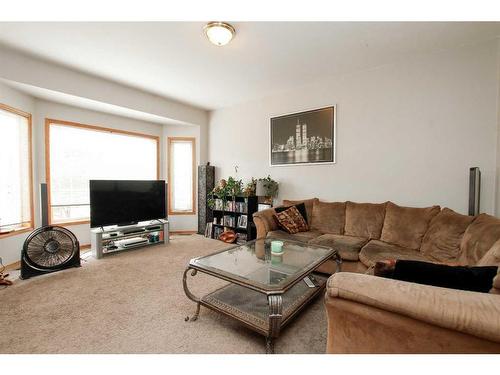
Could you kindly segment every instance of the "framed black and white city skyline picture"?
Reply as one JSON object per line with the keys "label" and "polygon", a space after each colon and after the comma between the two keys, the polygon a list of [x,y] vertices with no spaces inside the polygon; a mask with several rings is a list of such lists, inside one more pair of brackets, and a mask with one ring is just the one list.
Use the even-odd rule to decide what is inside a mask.
{"label": "framed black and white city skyline picture", "polygon": [[322,164],[335,163],[336,147],[336,106],[323,108],[285,115],[271,118],[270,125],[270,160],[271,166],[303,165],[312,164]]}

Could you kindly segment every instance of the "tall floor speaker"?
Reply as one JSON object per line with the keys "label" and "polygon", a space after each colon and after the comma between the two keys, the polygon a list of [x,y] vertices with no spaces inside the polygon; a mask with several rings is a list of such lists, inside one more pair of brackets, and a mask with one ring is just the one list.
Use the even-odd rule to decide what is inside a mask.
{"label": "tall floor speaker", "polygon": [[42,226],[46,226],[49,225],[48,219],[49,217],[48,197],[47,184],[45,183],[41,183],[40,186],[40,204],[41,222]]}
{"label": "tall floor speaker", "polygon": [[215,185],[215,167],[210,166],[208,162],[207,165],[202,165],[198,166],[198,234],[204,234],[205,232],[206,224],[213,221],[213,215],[212,211],[208,208],[207,201],[208,195],[213,189]]}
{"label": "tall floor speaker", "polygon": [[480,197],[481,177],[481,173],[478,167],[471,167],[469,177],[469,208],[468,213],[473,216],[479,214],[480,210]]}

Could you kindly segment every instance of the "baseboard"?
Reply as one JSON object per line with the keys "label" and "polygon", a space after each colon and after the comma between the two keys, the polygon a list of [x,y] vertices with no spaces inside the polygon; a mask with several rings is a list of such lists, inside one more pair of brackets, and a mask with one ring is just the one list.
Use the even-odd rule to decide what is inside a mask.
{"label": "baseboard", "polygon": [[[21,267],[21,263],[20,261],[16,261],[16,262],[5,265],[5,270],[7,271],[11,271],[19,269]],[[80,246],[80,251],[85,249],[84,253],[88,251],[90,251],[91,245],[92,244],[85,244]]]}
{"label": "baseboard", "polygon": [[170,234],[179,235],[188,235],[195,234],[198,232],[196,231],[187,230],[183,230],[181,231],[170,231]]}
{"label": "baseboard", "polygon": [[21,266],[21,262],[19,261],[13,263],[5,265],[5,271],[11,271],[19,269]]}

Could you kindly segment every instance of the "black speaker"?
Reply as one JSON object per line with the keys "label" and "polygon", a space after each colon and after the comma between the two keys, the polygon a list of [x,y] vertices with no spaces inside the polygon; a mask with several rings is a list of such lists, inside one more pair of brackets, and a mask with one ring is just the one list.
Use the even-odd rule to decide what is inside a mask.
{"label": "black speaker", "polygon": [[206,226],[206,224],[213,221],[213,215],[212,210],[208,209],[207,202],[208,194],[212,191],[215,185],[215,167],[211,166],[207,162],[207,165],[198,166],[198,234],[204,235]]}
{"label": "black speaker", "polygon": [[481,177],[481,173],[478,167],[471,167],[469,175],[469,208],[468,213],[472,216],[478,215],[480,211],[480,199]]}
{"label": "black speaker", "polygon": [[40,202],[41,222],[41,226],[45,226],[49,225],[49,216],[48,197],[47,184],[45,183],[41,183],[40,186]]}

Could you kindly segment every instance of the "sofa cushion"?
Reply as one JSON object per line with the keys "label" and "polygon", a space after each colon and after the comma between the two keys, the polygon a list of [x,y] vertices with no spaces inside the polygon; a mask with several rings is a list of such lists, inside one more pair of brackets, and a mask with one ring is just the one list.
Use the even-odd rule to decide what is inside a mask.
{"label": "sofa cushion", "polygon": [[310,244],[314,244],[331,247],[335,249],[340,255],[343,260],[356,261],[360,258],[358,255],[361,248],[368,240],[366,238],[349,236],[329,234],[324,234],[309,241]]}
{"label": "sofa cushion", "polygon": [[319,198],[310,198],[312,199],[302,200],[283,200],[282,205],[287,207],[290,206],[296,205],[302,203],[304,203],[307,214],[308,219],[307,220],[309,224],[311,222],[310,218],[312,218],[313,207],[313,203],[319,200],[317,199]]}
{"label": "sofa cushion", "polygon": [[500,267],[500,240],[499,238],[494,244],[479,261],[476,266],[496,266]]}
{"label": "sofa cushion", "polygon": [[473,216],[462,215],[448,208],[445,208],[431,220],[428,230],[423,239],[420,250],[423,255],[429,259],[434,261],[450,263],[457,263],[460,255],[460,242],[467,228],[475,217]]}
{"label": "sofa cushion", "polygon": [[345,217],[345,202],[327,202],[315,201],[313,205],[313,210],[310,223],[311,229],[320,231],[325,233],[341,235],[344,231]]}
{"label": "sofa cushion", "polygon": [[432,218],[438,214],[440,210],[440,206],[435,206],[424,208],[416,208],[399,206],[391,202],[387,202],[385,218],[381,236],[382,241],[410,249],[418,250]]}
{"label": "sofa cushion", "polygon": [[345,225],[344,235],[363,237],[371,239],[378,239],[380,238],[384,222],[386,203],[377,204],[367,203],[357,203],[348,201],[346,202]]}
{"label": "sofa cushion", "polygon": [[290,234],[282,230],[275,230],[267,233],[267,238],[283,240],[287,240],[296,241],[307,243],[312,239],[318,237],[323,233],[317,231],[313,231],[301,232],[294,234]]}
{"label": "sofa cushion", "polygon": [[377,240],[371,240],[362,248],[359,254],[359,258],[362,263],[369,268],[375,265],[375,262],[393,259],[410,260],[416,260],[425,261],[425,259],[419,251],[402,247]]}
{"label": "sofa cushion", "polygon": [[460,263],[467,265],[475,265],[488,251],[500,237],[500,219],[487,214],[480,214],[468,227],[465,232],[460,245]]}

